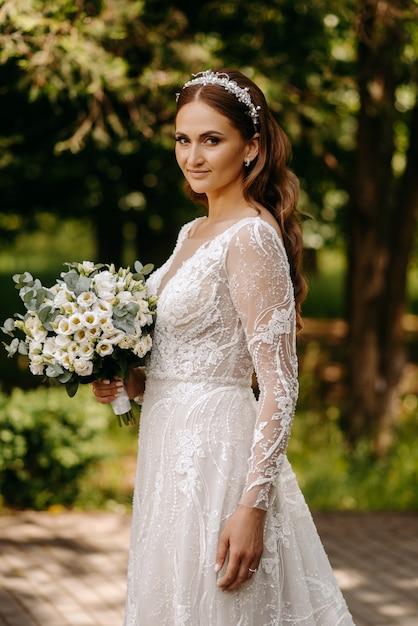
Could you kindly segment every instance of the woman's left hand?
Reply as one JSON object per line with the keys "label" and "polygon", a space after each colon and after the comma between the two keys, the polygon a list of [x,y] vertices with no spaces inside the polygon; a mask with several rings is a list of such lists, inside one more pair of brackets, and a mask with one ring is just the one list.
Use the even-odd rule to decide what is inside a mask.
{"label": "woman's left hand", "polygon": [[228,555],[228,564],[225,573],[218,582],[218,587],[224,591],[231,591],[256,574],[253,570],[257,570],[263,550],[264,523],[266,511],[256,508],[251,508],[243,505],[239,505],[227,522],[220,538],[216,559],[216,572],[221,570]]}

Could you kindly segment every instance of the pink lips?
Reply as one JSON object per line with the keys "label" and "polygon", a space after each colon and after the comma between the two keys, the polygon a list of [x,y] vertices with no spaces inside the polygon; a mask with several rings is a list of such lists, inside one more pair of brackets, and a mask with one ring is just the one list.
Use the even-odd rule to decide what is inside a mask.
{"label": "pink lips", "polygon": [[188,174],[192,177],[196,178],[200,178],[209,173],[209,171],[207,170],[188,170]]}

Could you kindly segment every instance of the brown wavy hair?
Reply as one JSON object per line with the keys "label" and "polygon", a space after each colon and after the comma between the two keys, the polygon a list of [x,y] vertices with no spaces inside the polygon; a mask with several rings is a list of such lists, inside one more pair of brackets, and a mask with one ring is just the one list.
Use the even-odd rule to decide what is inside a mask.
{"label": "brown wavy hair", "polygon": [[[229,119],[245,140],[251,139],[255,132],[259,132],[259,153],[249,167],[244,167],[244,197],[250,204],[256,202],[268,209],[277,221],[281,230],[284,244],[288,257],[295,298],[298,330],[302,329],[301,306],[306,296],[307,288],[302,272],[303,243],[300,216],[297,206],[299,195],[299,181],[295,174],[287,167],[291,154],[291,146],[288,137],[274,118],[267,104],[264,94],[254,82],[237,70],[225,68],[215,71],[226,74],[242,88],[247,87],[253,103],[258,108],[258,123],[255,127],[247,106],[241,102],[232,94],[219,85],[194,85],[181,89],[177,103],[177,112],[187,103],[198,100],[210,106]],[[191,188],[187,181],[185,187],[190,199],[208,206],[206,194],[197,194]]]}

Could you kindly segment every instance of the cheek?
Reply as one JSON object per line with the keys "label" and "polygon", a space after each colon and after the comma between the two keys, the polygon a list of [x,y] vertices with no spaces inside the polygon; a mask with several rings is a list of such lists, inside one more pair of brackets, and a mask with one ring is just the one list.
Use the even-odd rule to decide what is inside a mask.
{"label": "cheek", "polygon": [[184,158],[182,158],[182,154],[178,146],[176,144],[175,151],[175,156],[177,163],[182,170],[182,163],[184,162]]}

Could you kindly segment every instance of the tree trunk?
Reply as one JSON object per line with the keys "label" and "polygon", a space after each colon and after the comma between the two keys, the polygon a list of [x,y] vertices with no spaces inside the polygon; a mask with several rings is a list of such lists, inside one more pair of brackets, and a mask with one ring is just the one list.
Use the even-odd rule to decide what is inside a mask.
{"label": "tree trunk", "polygon": [[354,178],[350,195],[349,234],[348,318],[350,330],[348,363],[349,391],[347,428],[350,441],[355,444],[364,433],[371,437],[375,454],[382,455],[390,444],[398,409],[398,387],[405,362],[405,354],[402,321],[405,310],[407,270],[415,233],[418,190],[417,164],[418,116],[414,110],[414,122],[411,128],[408,162],[402,180],[395,178],[392,167],[394,148],[394,122],[398,115],[395,106],[395,91],[401,79],[399,75],[400,53],[403,44],[404,28],[398,1],[384,3],[377,0],[368,0],[360,17],[359,64],[359,80],[360,106]]}

